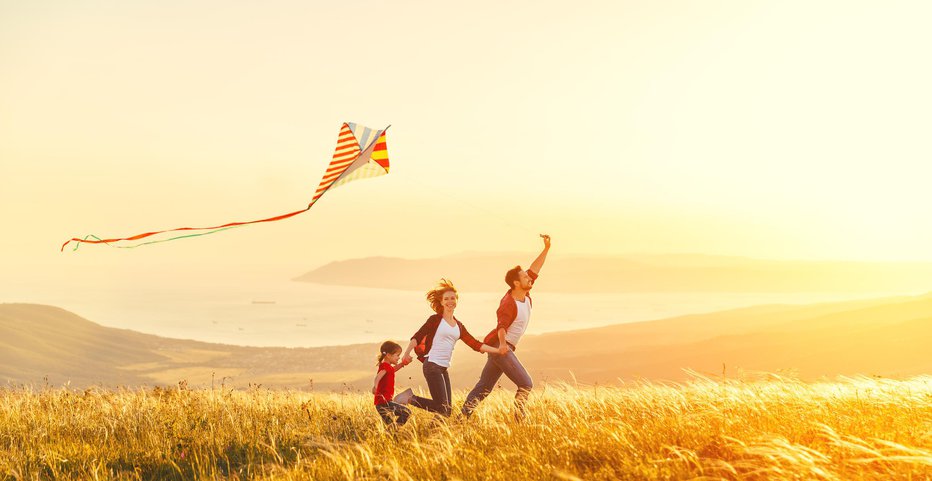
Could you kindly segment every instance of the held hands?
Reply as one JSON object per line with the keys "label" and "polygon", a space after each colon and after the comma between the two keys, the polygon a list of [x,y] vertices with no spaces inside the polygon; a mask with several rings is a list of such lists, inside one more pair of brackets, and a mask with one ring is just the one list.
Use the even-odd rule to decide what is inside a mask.
{"label": "held hands", "polygon": [[506,355],[509,350],[510,350],[508,345],[506,344],[508,343],[503,343],[498,349],[498,354],[501,355]]}
{"label": "held hands", "polygon": [[410,354],[405,354],[403,358],[402,359],[402,365],[406,365],[411,363],[412,362],[412,358]]}

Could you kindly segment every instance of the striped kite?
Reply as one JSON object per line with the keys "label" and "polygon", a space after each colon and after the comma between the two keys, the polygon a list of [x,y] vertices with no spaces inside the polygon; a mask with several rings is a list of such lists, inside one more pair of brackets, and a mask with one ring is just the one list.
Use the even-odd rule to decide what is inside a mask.
{"label": "striped kite", "polygon": [[[388,174],[389,164],[385,133],[388,127],[381,130],[374,130],[364,126],[352,123],[343,123],[334,154],[310,202],[306,208],[290,213],[253,221],[228,223],[211,227],[187,227],[142,233],[130,237],[102,239],[91,234],[83,238],[73,238],[62,244],[61,251],[71,242],[75,242],[74,251],[81,243],[96,244],[106,244],[112,247],[127,248],[191,237],[207,235],[225,230],[252,224],[282,220],[305,212],[311,208],[326,191],[355,180]],[[195,232],[167,238],[149,238],[166,233]],[[144,239],[150,239],[130,246],[125,243]]]}

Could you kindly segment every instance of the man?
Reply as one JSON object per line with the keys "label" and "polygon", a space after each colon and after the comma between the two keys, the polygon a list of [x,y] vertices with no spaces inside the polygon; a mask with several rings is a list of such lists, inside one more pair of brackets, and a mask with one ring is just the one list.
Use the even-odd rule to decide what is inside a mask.
{"label": "man", "polygon": [[515,354],[518,342],[527,329],[531,315],[532,301],[529,293],[545,261],[551,245],[550,235],[541,234],[544,244],[543,250],[526,271],[517,266],[507,271],[505,281],[509,288],[501,301],[497,311],[497,326],[484,339],[485,344],[500,348],[500,354],[490,353],[479,380],[468,396],[462,408],[462,413],[468,418],[478,405],[492,390],[497,382],[503,374],[518,386],[515,398],[515,416],[518,420],[523,419],[526,414],[525,404],[533,385],[532,379]]}

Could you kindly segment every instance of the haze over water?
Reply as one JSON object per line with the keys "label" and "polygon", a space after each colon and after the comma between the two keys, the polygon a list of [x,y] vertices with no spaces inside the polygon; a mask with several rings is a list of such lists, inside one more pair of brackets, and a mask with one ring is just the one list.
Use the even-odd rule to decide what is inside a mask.
{"label": "haze over water", "polygon": [[[241,345],[301,347],[377,342],[387,339],[407,339],[431,312],[419,291],[335,286],[289,281],[244,280],[232,278],[221,282],[192,279],[146,279],[110,285],[21,280],[3,282],[1,302],[28,302],[54,305],[68,310],[99,324],[169,337]],[[619,293],[573,294],[547,291],[543,286],[535,294],[535,311],[528,334],[595,327],[619,323],[649,320],[770,303],[801,304],[872,297],[865,293]],[[494,325],[494,314],[502,292],[462,292],[456,315],[475,336],[485,335]],[[895,293],[875,293],[878,297]]]}

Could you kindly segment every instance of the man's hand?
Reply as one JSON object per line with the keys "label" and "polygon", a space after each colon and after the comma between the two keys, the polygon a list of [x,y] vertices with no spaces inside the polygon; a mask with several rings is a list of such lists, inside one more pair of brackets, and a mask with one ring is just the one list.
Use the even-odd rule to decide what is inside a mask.
{"label": "man's hand", "polygon": [[508,347],[507,343],[503,343],[499,348],[498,350],[498,354],[501,355],[506,355],[509,350],[509,345]]}
{"label": "man's hand", "polygon": [[412,358],[410,354],[406,354],[403,358],[402,360],[402,364],[405,365],[409,364],[412,362]]}
{"label": "man's hand", "polygon": [[540,237],[543,238],[544,244],[545,249],[549,249],[551,245],[551,239],[549,235],[545,234],[540,234]]}

